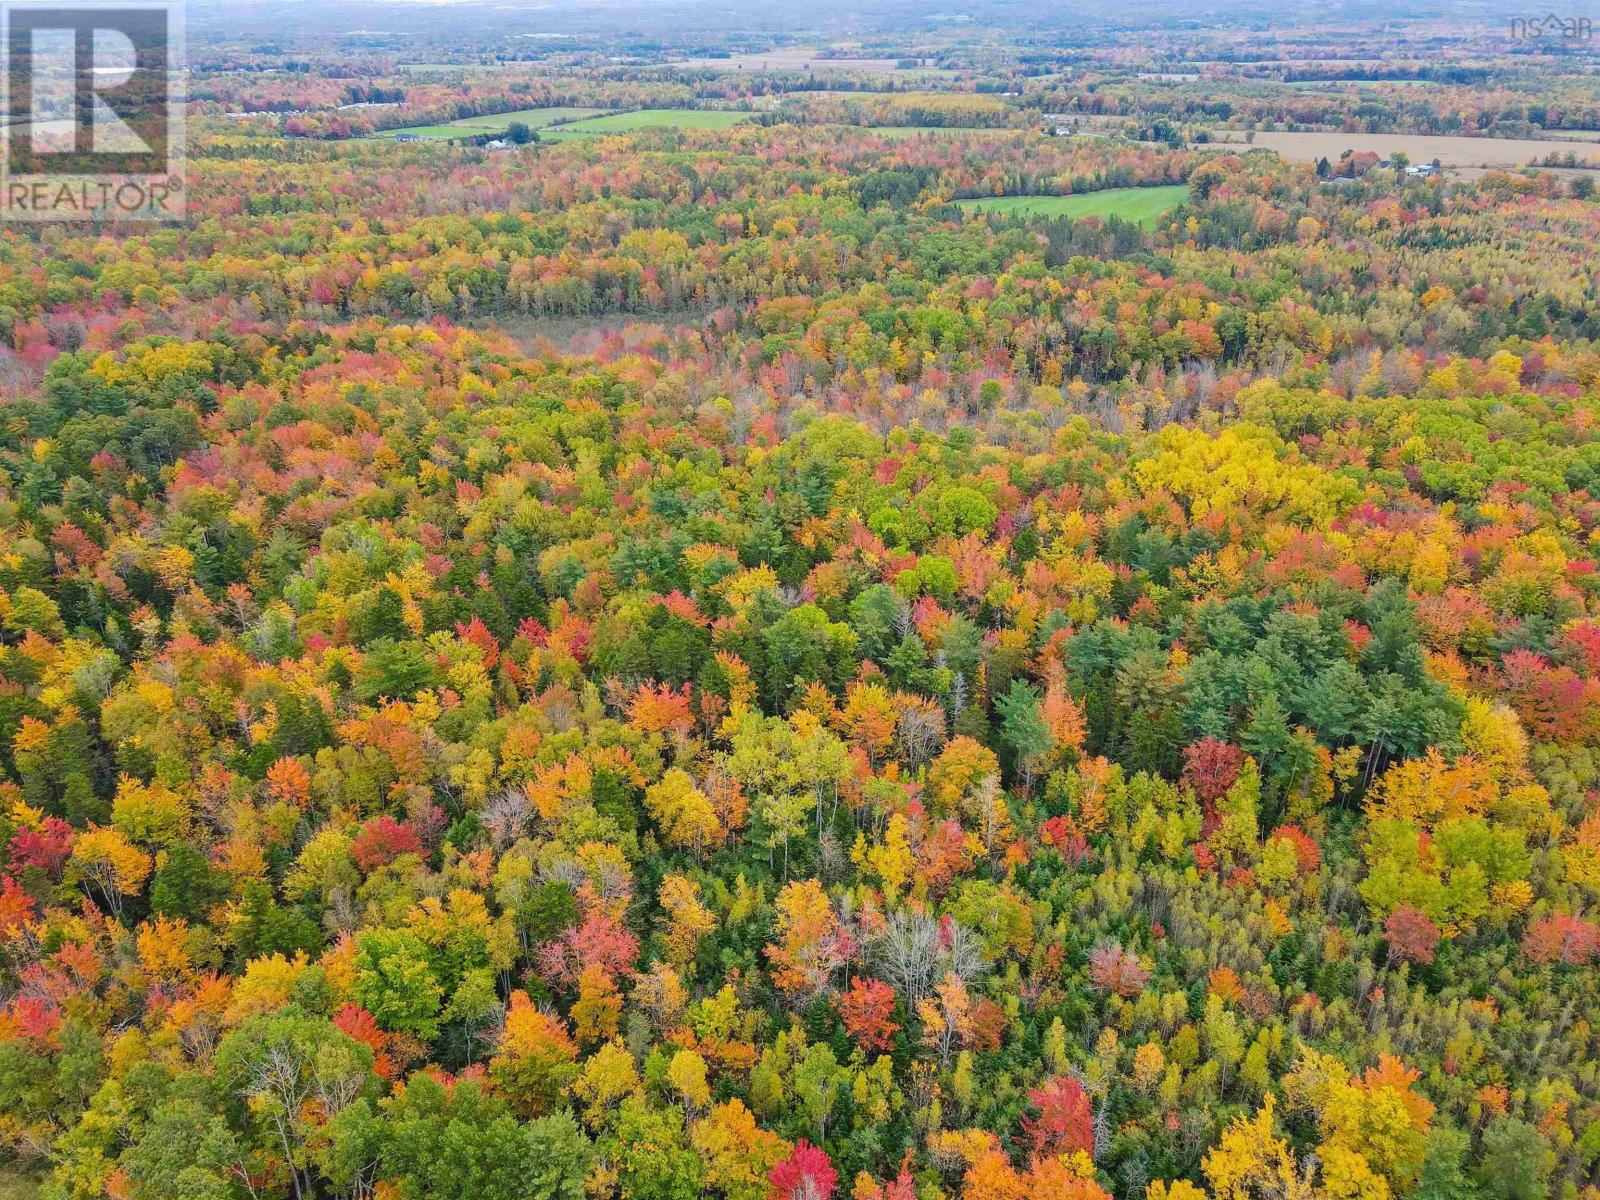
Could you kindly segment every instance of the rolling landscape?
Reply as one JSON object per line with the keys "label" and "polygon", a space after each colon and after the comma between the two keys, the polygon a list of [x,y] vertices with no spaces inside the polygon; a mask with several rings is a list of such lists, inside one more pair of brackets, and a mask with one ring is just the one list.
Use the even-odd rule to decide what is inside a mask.
{"label": "rolling landscape", "polygon": [[1583,12],[1513,13],[1473,0],[1344,3],[707,5],[699,0],[191,0],[118,67],[96,57],[117,5],[34,30],[96,37],[52,66],[11,4],[0,175],[0,1200],[1600,1200],[1600,47]]}

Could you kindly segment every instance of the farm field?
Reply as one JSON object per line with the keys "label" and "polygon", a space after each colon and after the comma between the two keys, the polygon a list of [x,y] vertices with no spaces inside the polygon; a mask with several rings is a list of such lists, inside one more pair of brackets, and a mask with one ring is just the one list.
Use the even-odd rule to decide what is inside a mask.
{"label": "farm field", "polygon": [[957,202],[964,211],[970,213],[988,212],[1009,215],[1030,215],[1077,218],[1114,215],[1147,227],[1162,215],[1183,202],[1188,190],[1182,185],[1165,186],[1121,188],[1063,196],[1010,196],[962,200]]}
{"label": "farm field", "polygon": [[474,137],[505,131],[512,123],[520,122],[541,130],[555,122],[581,119],[604,113],[603,109],[571,107],[550,107],[476,116],[442,124],[412,126],[383,131],[375,136],[388,140],[406,134],[429,139],[444,139],[460,137]]}
{"label": "farm field", "polygon": [[559,122],[578,120],[602,114],[605,110],[595,108],[560,106],[554,107],[529,109],[499,114],[485,115],[461,119],[450,124],[466,128],[491,129],[503,128],[514,122],[521,122],[533,127],[543,127]]}
{"label": "farm field", "polygon": [[[1465,169],[1516,169],[1552,153],[1563,154],[1576,151],[1571,139],[1512,139],[1394,133],[1370,134],[1335,132],[1260,132],[1248,145],[1236,131],[1220,131],[1211,145],[1234,145],[1241,149],[1269,149],[1292,161],[1315,161],[1323,156],[1335,162],[1345,150],[1374,152],[1385,158],[1403,152],[1415,163],[1427,163],[1437,158],[1445,167]],[[1600,161],[1600,149],[1595,156]]]}
{"label": "farm field", "polygon": [[443,140],[460,137],[474,137],[482,130],[473,130],[451,124],[434,124],[430,125],[413,126],[382,131],[373,135],[376,139],[389,140],[408,135],[414,137],[433,140]]}
{"label": "farm field", "polygon": [[724,110],[659,109],[645,109],[636,111],[612,113],[563,125],[558,128],[541,130],[541,137],[551,140],[567,140],[572,138],[632,132],[650,128],[667,128],[711,130],[726,129],[749,118],[750,113]]}
{"label": "farm field", "polygon": [[[512,122],[521,121],[539,130],[545,140],[563,140],[607,134],[624,133],[649,128],[724,129],[743,122],[751,114],[725,110],[688,110],[656,109],[611,113],[600,109],[570,108],[535,109],[466,118],[445,124],[418,125],[384,131],[374,136],[388,140],[406,134],[427,139],[451,139],[503,132]],[[1029,132],[1025,129],[972,126],[848,126],[892,138],[904,138],[922,135],[1003,135]]]}

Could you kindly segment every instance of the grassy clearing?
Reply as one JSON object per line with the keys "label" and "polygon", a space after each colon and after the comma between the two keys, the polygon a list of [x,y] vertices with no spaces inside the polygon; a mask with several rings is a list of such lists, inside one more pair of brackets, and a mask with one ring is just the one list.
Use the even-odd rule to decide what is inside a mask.
{"label": "grassy clearing", "polygon": [[1186,185],[1110,189],[1065,196],[1022,196],[994,197],[957,201],[966,212],[990,212],[1011,215],[1030,215],[1077,218],[1093,216],[1106,217],[1114,215],[1147,227],[1187,198]]}
{"label": "grassy clearing", "polygon": [[602,114],[605,110],[590,108],[568,107],[549,107],[470,117],[443,124],[413,126],[384,131],[374,136],[389,139],[405,134],[431,139],[466,138],[502,133],[514,122],[521,122],[533,128],[543,129],[555,122],[580,120]]}
{"label": "grassy clearing", "polygon": [[583,120],[604,113],[603,109],[576,107],[550,107],[522,110],[508,113],[466,118],[450,123],[454,125],[478,129],[504,129],[512,122],[520,122],[535,128],[541,128],[560,122]]}
{"label": "grassy clearing", "polygon": [[382,131],[373,135],[375,138],[391,140],[402,135],[428,139],[444,139],[475,136],[477,132],[450,125],[422,125]]}
{"label": "grassy clearing", "polygon": [[[722,130],[745,121],[751,114],[725,110],[690,110],[656,109],[609,113],[599,108],[555,107],[465,118],[445,124],[421,125],[387,130],[373,136],[389,140],[403,134],[431,140],[478,137],[504,132],[512,122],[521,122],[538,130],[543,141],[557,141],[659,128]],[[877,126],[859,127],[892,139],[925,135],[1009,135],[1028,131],[1014,128],[950,126]]]}
{"label": "grassy clearing", "polygon": [[612,113],[563,125],[557,128],[541,131],[541,137],[557,140],[633,132],[651,128],[673,128],[691,130],[722,130],[746,120],[750,113],[722,110],[644,109],[630,112]]}

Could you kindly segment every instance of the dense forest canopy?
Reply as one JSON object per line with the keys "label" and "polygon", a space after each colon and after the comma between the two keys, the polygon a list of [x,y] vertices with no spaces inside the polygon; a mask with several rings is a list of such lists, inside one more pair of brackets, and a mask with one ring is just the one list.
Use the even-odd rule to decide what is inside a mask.
{"label": "dense forest canopy", "polygon": [[[585,43],[526,67],[458,46],[436,71],[250,38],[201,49],[186,221],[173,227],[0,227],[0,1139],[16,1180],[53,1200],[1207,1200],[1595,1200],[1600,1174],[1600,360],[1599,211],[1583,169],[1414,173],[1363,151],[1317,163],[1190,137],[1194,126],[1506,135],[1596,127],[1593,75],[1473,49],[1429,66],[1265,67],[1178,69],[1175,34],[1137,59],[1115,34],[1085,50],[928,33],[898,54],[882,34],[851,52],[902,64],[803,90],[804,64],[744,74],[672,64],[689,49]],[[741,124],[493,139],[478,125],[409,143],[351,135],[562,106],[599,111],[735,109]],[[1173,204],[1151,221],[982,210],[988,197],[1065,197],[1167,187]],[[1055,136],[1042,113],[1125,121]]]}

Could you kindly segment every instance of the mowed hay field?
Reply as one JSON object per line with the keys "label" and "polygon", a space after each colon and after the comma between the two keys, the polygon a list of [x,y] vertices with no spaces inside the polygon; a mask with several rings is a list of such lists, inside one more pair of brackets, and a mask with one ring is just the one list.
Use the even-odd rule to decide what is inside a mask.
{"label": "mowed hay field", "polygon": [[1162,186],[1109,189],[1063,196],[1014,196],[961,200],[956,203],[965,211],[971,213],[980,212],[1074,218],[1116,216],[1149,228],[1160,217],[1185,201],[1188,192],[1185,185]]}
{"label": "mowed hay field", "polygon": [[605,109],[577,107],[550,107],[516,111],[508,113],[466,118],[449,123],[454,126],[484,130],[501,130],[516,122],[521,122],[535,128],[540,128],[559,122],[580,120],[604,114]]}
{"label": "mowed hay field", "polygon": [[1323,156],[1335,163],[1345,150],[1375,152],[1383,159],[1402,152],[1415,164],[1431,163],[1436,157],[1443,166],[1468,173],[1489,169],[1517,169],[1551,154],[1575,153],[1580,161],[1591,160],[1600,166],[1600,144],[1588,144],[1572,139],[1503,139],[1437,135],[1332,133],[1318,132],[1259,132],[1249,144],[1235,131],[1223,131],[1216,135],[1221,140],[1203,144],[1201,148],[1223,145],[1240,151],[1267,148],[1292,161],[1315,161]]}
{"label": "mowed hay field", "polygon": [[717,110],[644,109],[630,112],[612,113],[539,131],[542,139],[561,140],[572,138],[624,133],[653,128],[674,128],[690,130],[722,130],[746,120],[751,114],[745,112]]}
{"label": "mowed hay field", "polygon": [[474,116],[443,124],[406,127],[383,131],[373,136],[389,139],[406,134],[429,139],[470,138],[502,133],[513,123],[520,122],[532,128],[542,128],[558,121],[572,121],[603,114],[603,109],[569,107],[551,107],[496,114]]}

